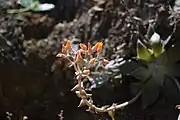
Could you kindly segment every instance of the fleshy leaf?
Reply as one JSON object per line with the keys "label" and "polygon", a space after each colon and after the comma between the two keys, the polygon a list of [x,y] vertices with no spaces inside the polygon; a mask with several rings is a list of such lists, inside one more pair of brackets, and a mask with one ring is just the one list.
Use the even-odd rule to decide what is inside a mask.
{"label": "fleshy leaf", "polygon": [[35,1],[36,2],[37,1],[31,0],[19,0],[18,3],[24,7],[29,7],[33,5]]}
{"label": "fleshy leaf", "polygon": [[151,105],[153,105],[155,103],[159,96],[160,90],[160,88],[152,76],[143,86],[143,95],[142,93],[143,108],[145,109]]}
{"label": "fleshy leaf", "polygon": [[167,73],[170,77],[171,76],[175,77],[180,78],[180,63],[176,63],[172,65],[169,65],[167,69]]}
{"label": "fleshy leaf", "polygon": [[[166,75],[165,80],[163,88],[163,91],[165,95],[165,96],[168,100],[174,104],[180,104],[180,92],[178,87],[175,83],[174,80],[178,80],[172,77],[167,76]],[[180,81],[175,81],[178,82]]]}
{"label": "fleshy leaf", "polygon": [[152,57],[149,50],[148,49],[140,40],[138,40],[137,45],[137,58],[141,60],[147,61],[148,62],[152,60]]}
{"label": "fleshy leaf", "polygon": [[154,77],[154,78],[158,85],[163,86],[164,80],[164,73],[162,71],[158,71],[161,69],[158,70],[154,72],[156,72],[153,77]]}
{"label": "fleshy leaf", "polygon": [[115,117],[115,110],[110,110],[112,111],[108,111],[108,113],[112,120],[115,120],[114,115]]}
{"label": "fleshy leaf", "polygon": [[165,65],[166,66],[167,61],[168,63],[167,59],[168,61],[167,54],[165,51],[164,53],[163,53],[156,58],[156,63],[161,65]]}
{"label": "fleshy leaf", "polygon": [[26,8],[30,8],[30,10],[35,11],[47,11],[53,9],[55,7],[54,4],[44,3],[45,4],[41,4],[40,5],[39,0],[22,0],[18,1],[19,4]]}
{"label": "fleshy leaf", "polygon": [[163,43],[160,39],[160,35],[156,33],[154,33],[150,39],[150,43],[151,43],[154,56],[157,57],[162,53],[164,52],[164,47]]}
{"label": "fleshy leaf", "polygon": [[43,4],[39,4],[34,8],[31,10],[36,11],[47,11],[53,9],[55,7],[54,4],[45,3]]}
{"label": "fleshy leaf", "polygon": [[120,67],[119,65],[120,73],[123,75],[127,75],[131,73],[133,71],[139,67],[139,63],[138,65],[137,61],[132,60],[129,60],[125,61]]}
{"label": "fleshy leaf", "polygon": [[159,86],[162,86],[164,82],[164,76],[167,72],[165,71],[167,71],[165,66],[154,63],[150,64],[149,63],[148,68],[149,70],[152,75],[153,78]]}
{"label": "fleshy leaf", "polygon": [[150,40],[151,44],[158,43],[160,42],[160,35],[156,33],[155,33],[151,36]]}
{"label": "fleshy leaf", "polygon": [[131,74],[131,76],[135,77],[136,79],[143,80],[143,81],[147,79],[150,75],[151,74],[149,70],[145,67],[141,66],[143,67],[140,67],[134,70]]}
{"label": "fleshy leaf", "polygon": [[30,8],[22,8],[20,9],[13,9],[7,10],[7,13],[12,14],[20,13],[25,12],[30,10]]}
{"label": "fleshy leaf", "polygon": [[164,51],[164,44],[163,46],[162,42],[158,42],[160,43],[156,43],[152,45],[152,48],[154,56],[157,57],[163,53]]}
{"label": "fleshy leaf", "polygon": [[180,54],[178,54],[180,50],[180,41],[178,41],[174,44],[176,45],[174,45],[166,51],[167,57],[167,64],[173,64],[179,61],[180,61]]}

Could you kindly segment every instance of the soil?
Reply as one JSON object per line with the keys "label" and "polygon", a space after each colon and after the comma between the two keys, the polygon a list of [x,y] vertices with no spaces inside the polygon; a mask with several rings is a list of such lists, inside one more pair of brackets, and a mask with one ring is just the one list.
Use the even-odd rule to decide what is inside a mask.
{"label": "soil", "polygon": [[[39,0],[43,3],[52,3],[56,6],[53,10],[46,12],[34,12],[30,11],[16,14],[8,14],[5,10],[19,8],[21,7],[16,4],[16,0],[0,0],[0,71],[1,75],[0,86],[0,119],[4,120],[9,118],[6,112],[12,113],[12,120],[20,120],[23,115],[27,116],[29,120],[55,120],[60,119],[58,115],[62,109],[64,120],[105,120],[110,119],[106,114],[98,115],[89,113],[85,111],[85,108],[77,108],[79,100],[74,93],[70,91],[74,84],[73,77],[73,69],[66,67],[66,60],[62,59],[57,59],[55,56],[61,48],[62,43],[69,39],[76,45],[81,42],[85,43],[89,42],[93,44],[98,41],[103,41],[104,45],[104,50],[103,55],[109,59],[116,59],[122,57],[128,58],[136,55],[136,41],[139,39],[144,39],[150,21],[155,21],[154,27],[156,32],[160,34],[163,40],[167,38],[173,31],[172,19],[170,19],[170,6],[174,5],[172,1],[164,0],[126,0],[123,4],[122,0]],[[117,120],[173,120],[177,119],[178,112],[171,103],[160,100],[157,103],[146,110],[143,110],[141,106],[141,99],[123,110],[118,111],[116,117]],[[112,102],[120,103],[131,99],[132,95],[129,89],[128,83],[123,85],[118,84],[114,85],[105,85],[94,90],[94,99],[97,104],[101,105],[108,104],[112,104]],[[173,39],[175,40],[179,38],[178,33],[179,27],[178,24]]]}

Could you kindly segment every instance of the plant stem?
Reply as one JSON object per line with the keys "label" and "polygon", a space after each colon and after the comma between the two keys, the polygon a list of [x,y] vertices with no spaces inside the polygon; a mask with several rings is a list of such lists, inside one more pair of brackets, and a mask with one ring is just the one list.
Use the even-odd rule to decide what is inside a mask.
{"label": "plant stem", "polygon": [[32,9],[29,8],[24,8],[20,9],[17,9],[7,10],[7,13],[11,14],[15,14],[29,11],[30,10]]}
{"label": "plant stem", "polygon": [[142,95],[142,91],[140,91],[134,98],[129,101],[123,103],[118,105],[112,105],[112,106],[105,109],[106,108],[101,107],[101,108],[94,105],[86,99],[85,102],[86,105],[91,108],[92,106],[94,108],[95,112],[106,112],[114,110],[121,109],[127,106],[128,105],[132,104],[133,103]]}
{"label": "plant stem", "polygon": [[180,93],[180,85],[177,79],[172,77],[171,77],[176,85]]}

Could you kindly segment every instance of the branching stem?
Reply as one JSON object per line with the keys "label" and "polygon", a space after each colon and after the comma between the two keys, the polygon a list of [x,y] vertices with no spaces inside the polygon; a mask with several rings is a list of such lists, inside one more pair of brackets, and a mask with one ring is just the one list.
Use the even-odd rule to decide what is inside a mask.
{"label": "branching stem", "polygon": [[[134,98],[129,101],[119,104],[118,105],[114,104],[112,106],[108,107],[99,107],[95,106],[92,102],[88,101],[87,98],[81,98],[84,99],[84,104],[86,104],[89,108],[93,108],[95,110],[93,111],[97,113],[108,112],[109,111],[121,109],[133,103],[142,95],[142,91],[138,92],[138,93]],[[84,90],[83,87],[80,87],[79,91],[82,92]],[[81,86],[81,83],[82,82],[78,81],[79,86]]]}

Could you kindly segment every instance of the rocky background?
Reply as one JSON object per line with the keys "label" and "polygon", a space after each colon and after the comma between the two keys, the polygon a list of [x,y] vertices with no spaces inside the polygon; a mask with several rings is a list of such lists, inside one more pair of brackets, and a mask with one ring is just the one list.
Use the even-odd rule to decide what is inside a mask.
{"label": "rocky background", "polygon": [[[7,14],[6,10],[14,8],[21,8],[17,3],[16,5],[16,0],[0,0],[0,120],[9,120],[7,116],[11,116],[7,112],[12,113],[12,120],[22,120],[21,116],[28,116],[28,120],[58,120],[59,118],[58,114],[63,110],[63,114],[64,120],[109,120],[110,118],[105,114],[97,115],[91,114],[85,111],[85,108],[77,108],[79,100],[74,93],[70,91],[74,84],[73,75],[73,69],[67,68],[65,59],[57,59],[55,56],[61,48],[61,44],[67,39],[71,39],[75,45],[81,42],[85,43],[89,42],[94,43],[97,41],[103,41],[104,45],[104,56],[109,59],[113,59],[121,57],[130,57],[135,56],[136,42],[138,38],[144,39],[143,38],[147,31],[148,26],[150,22],[154,23],[155,31],[160,34],[164,41],[172,32],[175,24],[172,22],[177,22],[176,30],[173,36],[173,40],[179,39],[179,31],[178,16],[173,15],[171,8],[173,8],[175,1],[167,0],[39,0],[43,3],[52,3],[55,5],[54,9],[48,12],[28,12],[16,14]],[[176,120],[178,112],[171,103],[167,101],[160,100],[153,106],[144,111],[141,106],[141,100],[139,100],[124,110],[117,111],[116,120]],[[125,82],[123,85],[116,81],[115,83],[107,83],[100,87],[93,90],[94,101],[100,105],[110,104],[113,102],[119,103],[132,99],[128,83],[129,81]]]}

